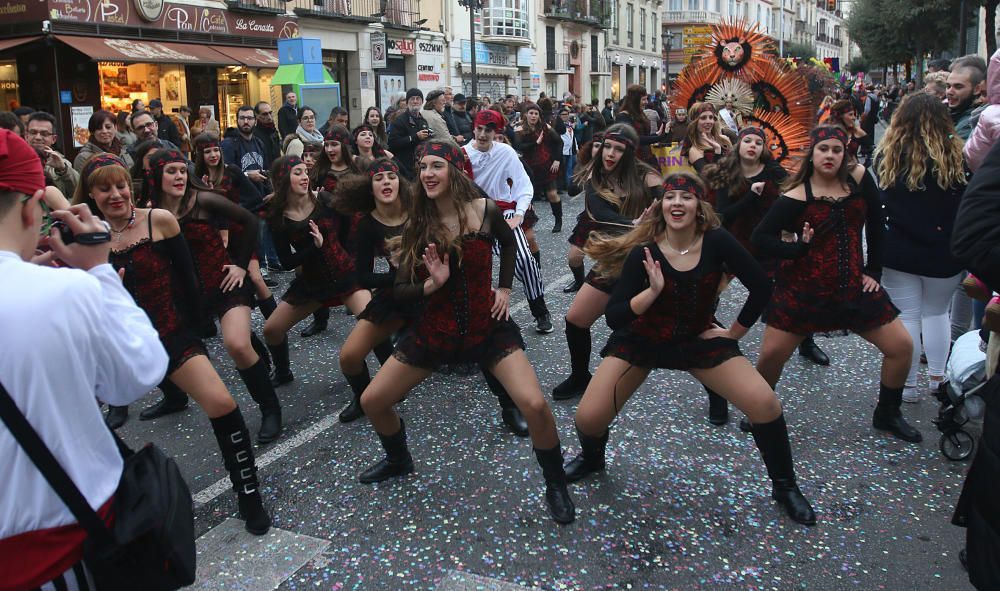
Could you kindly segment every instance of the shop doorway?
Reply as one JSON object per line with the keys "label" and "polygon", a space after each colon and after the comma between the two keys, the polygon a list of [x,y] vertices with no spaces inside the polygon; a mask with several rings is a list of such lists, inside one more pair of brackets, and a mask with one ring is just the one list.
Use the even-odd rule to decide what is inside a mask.
{"label": "shop doorway", "polygon": [[219,68],[208,66],[199,66],[185,65],[188,105],[195,114],[203,106],[210,107],[215,117],[220,123],[221,131],[225,131],[227,124],[221,119],[218,101],[219,97],[218,72]]}

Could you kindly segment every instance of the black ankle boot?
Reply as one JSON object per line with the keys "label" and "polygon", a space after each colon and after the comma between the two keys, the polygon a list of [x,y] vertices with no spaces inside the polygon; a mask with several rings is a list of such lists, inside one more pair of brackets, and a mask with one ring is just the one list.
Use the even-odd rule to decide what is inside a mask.
{"label": "black ankle boot", "polygon": [[144,409],[140,412],[139,419],[142,421],[151,420],[182,411],[188,406],[188,395],[167,378],[165,378],[158,386],[163,395],[160,400],[153,405]]}
{"label": "black ankle boot", "polygon": [[579,291],[585,281],[585,274],[584,265],[577,266],[579,267],[570,266],[570,269],[573,275],[573,281],[563,288],[563,293],[573,293]]}
{"label": "black ankle boot", "polygon": [[566,477],[569,482],[575,482],[591,474],[605,469],[605,456],[609,433],[608,429],[601,437],[592,437],[581,432],[577,426],[576,430],[581,446],[582,452],[565,466]]}
{"label": "black ankle boot", "polygon": [[488,386],[491,391],[498,399],[499,405],[501,409],[501,417],[503,422],[514,435],[521,437],[527,437],[529,433],[528,425],[521,412],[511,398],[497,378],[487,370],[483,368],[482,372]]}
{"label": "black ankle boot", "polygon": [[589,360],[591,352],[591,337],[590,330],[577,326],[566,320],[566,337],[570,355],[571,367],[571,375],[553,389],[552,395],[554,400],[566,400],[582,395],[586,389],[592,376],[589,370]]}
{"label": "black ankle boot", "polygon": [[271,375],[271,382],[274,387],[278,387],[293,381],[294,377],[290,369],[290,359],[287,335],[280,344],[268,346],[274,366]]}
{"label": "black ankle boot", "polygon": [[536,331],[540,334],[548,334],[553,332],[554,328],[551,321],[551,317],[543,296],[537,298],[532,300],[528,300],[529,308],[536,321]]}
{"label": "black ankle boot", "polygon": [[270,373],[272,367],[272,363],[270,353],[265,343],[259,338],[255,332],[251,331],[251,346],[258,355],[264,362],[268,373]]}
{"label": "black ankle boot", "polygon": [[276,309],[277,305],[273,295],[264,300],[257,300],[258,308],[266,321]]}
{"label": "black ankle boot", "polygon": [[108,427],[113,430],[118,429],[126,423],[128,418],[128,406],[119,406],[109,405],[107,414],[105,417],[105,422]]}
{"label": "black ankle boot", "polygon": [[277,439],[282,430],[282,413],[279,400],[269,377],[267,368],[262,357],[255,365],[238,371],[252,399],[258,404],[261,414],[261,424],[257,436],[257,443],[262,444],[267,444]]}
{"label": "black ankle boot", "polygon": [[262,503],[257,476],[257,469],[249,434],[240,410],[237,408],[230,413],[221,417],[211,419],[212,427],[221,451],[225,465],[238,498],[240,515],[245,520],[245,530],[254,535],[264,535],[271,527],[271,520]]}
{"label": "black ankle boot", "polygon": [[903,387],[893,388],[880,384],[880,390],[878,402],[873,415],[872,424],[875,429],[888,431],[898,438],[908,442],[917,443],[922,441],[922,434],[904,419],[901,412],[902,397]]}
{"label": "black ankle boot", "polygon": [[321,307],[313,313],[313,319],[309,326],[299,334],[305,338],[310,337],[321,333],[327,330],[328,326],[328,322],[330,314],[329,309],[325,307]]}
{"label": "black ankle boot", "polygon": [[364,416],[364,412],[360,404],[361,396],[370,383],[370,375],[366,363],[363,369],[360,373],[353,375],[345,375],[346,380],[352,390],[352,396],[351,400],[341,411],[338,416],[339,422],[346,423],[352,422]]}
{"label": "black ankle boot", "polygon": [[562,215],[563,211],[562,202],[561,201],[557,202],[550,202],[550,204],[555,221],[552,231],[553,233],[557,233],[561,232],[562,228]]}
{"label": "black ankle boot", "polygon": [[379,361],[381,365],[384,365],[392,355],[394,351],[394,346],[390,337],[374,347],[373,351],[376,357]]}
{"label": "black ankle boot", "polygon": [[708,388],[704,387],[708,395],[709,407],[708,419],[711,424],[719,426],[724,425],[728,422],[729,415],[728,408],[728,401],[724,398]]}
{"label": "black ankle boot", "polygon": [[380,434],[378,435],[383,448],[386,452],[386,457],[364,472],[359,477],[360,482],[366,484],[381,482],[391,478],[405,475],[414,472],[413,461],[406,444],[405,424],[400,418],[400,430],[396,433],[388,436]]}
{"label": "black ankle boot", "polygon": [[780,504],[791,518],[798,523],[810,526],[816,524],[816,516],[811,506],[797,486],[786,422],[782,413],[777,419],[768,423],[753,425],[753,437],[763,459],[772,482],[772,498]]}
{"label": "black ankle boot", "polygon": [[575,521],[575,507],[567,489],[567,481],[563,466],[563,457],[560,445],[558,444],[553,448],[545,450],[534,448],[537,460],[542,469],[546,485],[545,498],[548,512],[552,519],[561,524],[567,524]]}
{"label": "black ankle boot", "polygon": [[799,345],[799,355],[805,357],[817,364],[823,366],[828,366],[830,363],[830,359],[826,353],[821,350],[815,342],[814,338],[810,335]]}

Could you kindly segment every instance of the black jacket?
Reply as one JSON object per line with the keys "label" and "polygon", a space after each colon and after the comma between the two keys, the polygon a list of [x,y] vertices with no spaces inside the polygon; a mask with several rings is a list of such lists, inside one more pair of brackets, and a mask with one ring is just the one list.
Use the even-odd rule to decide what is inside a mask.
{"label": "black jacket", "polygon": [[388,148],[394,154],[394,158],[400,169],[403,176],[410,180],[416,179],[415,149],[422,141],[416,137],[417,132],[429,128],[427,121],[421,116],[412,114],[408,110],[397,115],[393,121],[388,136]]}
{"label": "black jacket", "polygon": [[290,106],[286,103],[278,110],[278,120],[277,124],[278,130],[282,139],[295,132],[298,126],[298,109]]}
{"label": "black jacket", "polygon": [[[1000,563],[995,559],[1000,553],[1000,505],[996,501],[996,492],[1000,486],[1000,375],[995,375],[980,393],[987,405],[980,444],[967,476],[952,522],[967,528],[966,541],[970,582],[979,590],[1000,589]],[[952,252],[974,274],[994,290],[1000,290],[1000,171],[1000,141],[993,147],[967,187],[956,219],[952,237]]]}
{"label": "black jacket", "polygon": [[269,170],[274,161],[281,156],[281,139],[278,134],[278,132],[274,127],[268,128],[264,128],[258,123],[253,129],[253,136],[260,140],[261,144],[264,149],[264,165],[265,170]]}
{"label": "black jacket", "polygon": [[465,139],[467,144],[473,137],[474,122],[467,111],[453,111],[452,113],[457,131],[457,135],[462,135]]}
{"label": "black jacket", "polygon": [[605,119],[606,125],[610,126],[614,123],[615,117],[613,110],[609,107],[605,107],[602,111],[602,115]]}
{"label": "black jacket", "polygon": [[166,140],[178,147],[181,143],[180,134],[178,129],[169,116],[164,113],[161,113],[160,117],[156,118],[158,129],[157,137],[162,140]]}

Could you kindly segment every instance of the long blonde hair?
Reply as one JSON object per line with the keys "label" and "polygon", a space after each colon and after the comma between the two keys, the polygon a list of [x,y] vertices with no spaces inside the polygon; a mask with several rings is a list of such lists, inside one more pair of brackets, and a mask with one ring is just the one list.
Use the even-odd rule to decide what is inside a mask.
{"label": "long blonde hair", "polygon": [[875,152],[879,182],[884,189],[902,181],[910,191],[925,190],[924,182],[929,165],[939,187],[945,189],[966,183],[963,159],[963,140],[957,135],[947,108],[935,96],[928,93],[918,92],[907,95],[893,114],[890,124]]}
{"label": "long blonde hair", "polygon": [[[593,232],[584,247],[584,252],[596,261],[595,270],[599,276],[614,279],[620,275],[622,266],[629,253],[637,246],[654,242],[667,231],[667,224],[662,212],[662,198],[652,202],[650,214],[638,224],[635,228],[623,235],[613,237],[602,233]],[[721,223],[711,204],[699,198],[697,217],[697,236],[708,230],[719,228]],[[675,173],[665,178],[664,185],[673,177],[682,176],[698,186],[705,192],[705,184],[699,177],[686,173]]]}

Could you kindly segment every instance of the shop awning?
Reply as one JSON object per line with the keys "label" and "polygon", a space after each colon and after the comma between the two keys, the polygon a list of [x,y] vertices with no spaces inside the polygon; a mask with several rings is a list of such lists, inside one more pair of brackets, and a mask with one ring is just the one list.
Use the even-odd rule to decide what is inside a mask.
{"label": "shop awning", "polygon": [[248,67],[261,68],[277,68],[279,65],[279,59],[276,51],[271,49],[241,47],[213,46],[214,50],[227,56]]}
{"label": "shop awning", "polygon": [[25,37],[0,40],[0,51],[1,51],[15,47],[40,39],[40,36],[34,36],[30,37]]}
{"label": "shop awning", "polygon": [[[283,65],[278,67],[271,81],[271,86],[294,85],[302,85],[306,84],[305,64],[294,64],[292,65]],[[323,83],[335,83],[327,70],[318,64],[309,64],[309,66],[318,66],[322,73]]]}
{"label": "shop awning", "polygon": [[156,41],[124,39],[111,39],[62,35],[56,35],[57,39],[90,57],[93,61],[113,61],[131,63],[147,62],[152,63],[173,63],[219,65],[240,65],[237,60],[204,46],[198,45]]}

